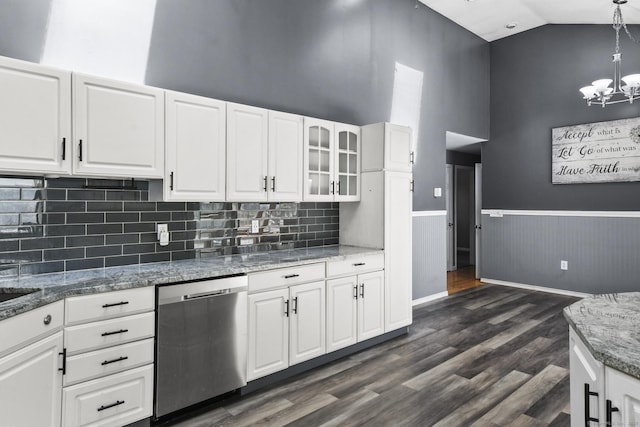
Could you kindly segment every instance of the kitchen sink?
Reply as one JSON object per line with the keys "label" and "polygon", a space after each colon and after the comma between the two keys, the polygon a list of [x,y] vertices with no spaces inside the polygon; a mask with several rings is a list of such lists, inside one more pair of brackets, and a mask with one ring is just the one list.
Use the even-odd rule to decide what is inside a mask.
{"label": "kitchen sink", "polygon": [[32,293],[36,291],[38,289],[35,289],[13,290],[6,292],[2,292],[1,288],[0,291],[0,303],[24,296]]}

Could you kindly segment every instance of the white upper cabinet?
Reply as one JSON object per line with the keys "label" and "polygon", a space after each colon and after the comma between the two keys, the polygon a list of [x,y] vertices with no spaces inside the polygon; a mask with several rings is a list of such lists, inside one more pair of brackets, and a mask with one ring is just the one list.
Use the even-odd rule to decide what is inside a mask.
{"label": "white upper cabinet", "polygon": [[71,76],[70,72],[12,59],[0,57],[0,130],[0,171],[14,173],[50,173],[71,174]]}
{"label": "white upper cabinet", "polygon": [[303,200],[308,201],[360,201],[360,128],[356,126],[311,118],[305,118],[305,127],[304,146],[305,150],[304,171],[304,193]]}
{"label": "white upper cabinet", "polygon": [[268,110],[255,107],[231,103],[227,103],[227,201],[234,201],[259,202],[267,200],[268,178]]}
{"label": "white upper cabinet", "polygon": [[335,184],[333,178],[334,164],[334,153],[333,149],[334,143],[334,123],[330,121],[304,117],[304,148],[305,152],[304,171],[304,201],[332,201],[335,190]]}
{"label": "white upper cabinet", "polygon": [[74,73],[73,78],[74,101],[73,105],[74,117],[74,174],[92,176],[142,178],[162,178],[164,174],[164,91],[158,88],[113,81],[106,79]]}
{"label": "white upper cabinet", "polygon": [[360,150],[361,146],[360,135],[360,127],[345,124],[335,123],[336,142],[335,149],[335,194],[334,201],[360,201]]}
{"label": "white upper cabinet", "polygon": [[377,123],[362,127],[362,138],[367,146],[362,155],[362,171],[372,171],[383,170],[401,172],[411,172],[414,155],[412,151],[412,133],[409,127],[397,125],[389,123]]}
{"label": "white upper cabinet", "polygon": [[273,201],[302,201],[303,143],[303,116],[279,112],[269,111],[269,122],[268,165],[269,181],[268,200]]}
{"label": "white upper cabinet", "polygon": [[166,159],[165,178],[163,182],[164,200],[183,201],[225,201],[226,125],[226,102],[167,90],[165,95],[166,110],[165,114],[166,128]]}

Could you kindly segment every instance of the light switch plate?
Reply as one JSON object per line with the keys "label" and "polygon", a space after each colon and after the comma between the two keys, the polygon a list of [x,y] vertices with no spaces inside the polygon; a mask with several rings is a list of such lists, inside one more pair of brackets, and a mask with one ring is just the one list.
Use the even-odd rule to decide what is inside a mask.
{"label": "light switch plate", "polygon": [[437,198],[442,197],[442,188],[438,187],[437,187],[435,188],[434,189],[434,197]]}
{"label": "light switch plate", "polygon": [[568,261],[564,260],[561,260],[560,262],[560,266],[561,270],[565,271],[568,270]]}

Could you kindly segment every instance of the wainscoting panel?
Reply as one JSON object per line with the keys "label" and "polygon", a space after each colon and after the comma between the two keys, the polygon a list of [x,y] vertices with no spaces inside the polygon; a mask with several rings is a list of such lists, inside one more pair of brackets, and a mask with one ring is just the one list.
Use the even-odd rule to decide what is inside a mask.
{"label": "wainscoting panel", "polygon": [[413,300],[419,300],[432,295],[446,292],[446,211],[413,212],[413,242],[412,247],[413,251]]}
{"label": "wainscoting panel", "polygon": [[[512,214],[505,213],[502,217],[482,213],[482,251],[483,255],[482,272],[483,278],[585,293],[602,293],[640,291],[640,217],[614,215],[608,216],[600,211],[591,216],[584,212],[575,213],[560,212],[555,216],[548,212],[519,212]],[[561,260],[568,260],[568,270],[564,271],[560,268]]]}

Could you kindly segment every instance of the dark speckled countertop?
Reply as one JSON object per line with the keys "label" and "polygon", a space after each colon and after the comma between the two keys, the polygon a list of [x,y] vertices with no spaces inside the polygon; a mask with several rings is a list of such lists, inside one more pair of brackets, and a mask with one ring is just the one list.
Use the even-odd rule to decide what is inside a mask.
{"label": "dark speckled countertop", "polygon": [[569,306],[564,309],[564,316],[590,350],[594,357],[605,365],[611,367],[636,378],[640,380],[640,291],[631,293],[609,294],[588,297]]}
{"label": "dark speckled countertop", "polygon": [[0,280],[0,294],[32,291],[34,292],[0,303],[0,321],[69,296],[104,292],[219,277],[234,274],[246,273],[332,260],[340,260],[352,256],[381,253],[381,250],[346,246],[329,246],[324,247],[266,252],[244,255],[236,255],[197,260],[188,260],[107,268],[63,273],[45,274]]}

